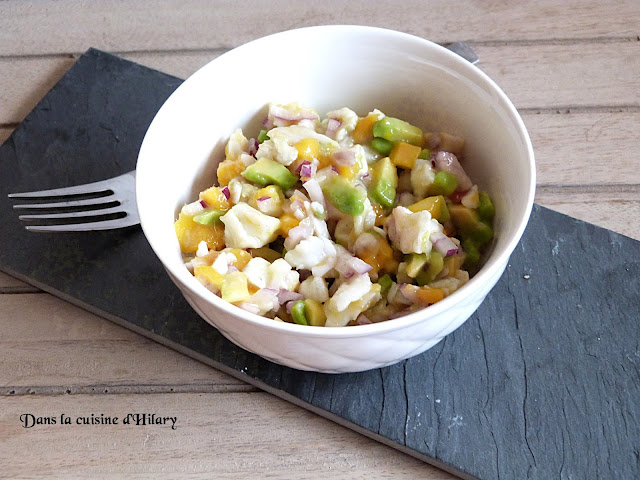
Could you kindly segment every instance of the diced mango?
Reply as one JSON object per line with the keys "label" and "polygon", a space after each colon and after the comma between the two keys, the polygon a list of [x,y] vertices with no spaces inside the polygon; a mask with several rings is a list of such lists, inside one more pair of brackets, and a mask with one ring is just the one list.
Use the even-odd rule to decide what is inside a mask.
{"label": "diced mango", "polygon": [[439,288],[432,288],[427,286],[423,286],[418,289],[416,293],[417,297],[422,303],[427,304],[432,304],[436,303],[444,298],[444,290]]}
{"label": "diced mango", "polygon": [[336,167],[338,168],[339,175],[349,180],[353,180],[360,169],[360,165],[356,162],[351,166],[340,166]]}
{"label": "diced mango", "polygon": [[384,222],[386,219],[384,208],[380,205],[372,202],[371,206],[376,215],[375,226],[380,226],[384,225]]}
{"label": "diced mango", "polygon": [[180,246],[182,252],[187,253],[196,253],[200,241],[206,241],[209,250],[218,250],[224,247],[224,227],[222,224],[208,225],[203,225],[194,221],[192,216],[187,215],[180,213],[178,220],[175,222],[174,227]]}
{"label": "diced mango", "polygon": [[354,130],[353,129],[352,135],[354,143],[363,144],[369,143],[373,139],[373,135],[372,130],[374,124],[379,118],[379,114],[374,113],[370,113],[365,117],[359,119]]}
{"label": "diced mango", "polygon": [[368,248],[359,253],[358,257],[364,261],[372,267],[372,272],[376,274],[381,271],[392,273],[395,273],[398,267],[398,262],[394,257],[393,250],[387,241],[386,238],[380,235],[376,235],[376,246],[373,248]]}
{"label": "diced mango", "polygon": [[334,148],[328,145],[321,145],[318,155],[317,159],[319,163],[318,170],[331,166],[332,162],[332,157]]}
{"label": "diced mango", "polygon": [[291,229],[299,225],[300,220],[291,214],[285,213],[279,217],[281,222],[280,226],[279,235],[286,237]]}
{"label": "diced mango", "polygon": [[218,182],[220,186],[227,186],[232,179],[240,175],[244,170],[245,166],[242,162],[238,161],[233,161],[225,160],[219,164],[217,170],[217,174]]}
{"label": "diced mango", "polygon": [[244,250],[236,248],[232,248],[225,250],[233,254],[238,260],[232,264],[240,270],[243,270],[252,257],[250,253]]}
{"label": "diced mango", "polygon": [[216,270],[212,266],[203,265],[201,266],[196,266],[194,269],[194,276],[201,281],[205,281],[202,283],[207,283],[219,289],[221,287],[224,277]]}
{"label": "diced mango", "polygon": [[[280,187],[276,185],[270,185],[257,190],[256,190],[249,201],[250,205],[265,214],[272,216],[278,216],[282,214],[284,201],[285,198]],[[264,202],[260,201],[260,199],[264,199],[270,197],[271,200]]]}
{"label": "diced mango", "polygon": [[226,197],[222,192],[222,188],[214,186],[207,189],[200,193],[199,198],[207,203],[207,205],[217,210],[228,210],[230,207],[229,203]]}
{"label": "diced mango", "polygon": [[407,207],[410,211],[415,213],[424,210],[429,211],[432,217],[442,223],[450,219],[450,217],[444,196],[439,195],[437,196],[433,196],[427,197]]}
{"label": "diced mango", "polygon": [[404,142],[397,142],[389,155],[389,157],[395,166],[407,169],[412,169],[422,149],[421,147]]}
{"label": "diced mango", "polygon": [[315,158],[318,158],[320,150],[320,145],[317,139],[311,138],[304,138],[295,144],[294,146],[298,152],[298,159],[301,159],[310,162]]}

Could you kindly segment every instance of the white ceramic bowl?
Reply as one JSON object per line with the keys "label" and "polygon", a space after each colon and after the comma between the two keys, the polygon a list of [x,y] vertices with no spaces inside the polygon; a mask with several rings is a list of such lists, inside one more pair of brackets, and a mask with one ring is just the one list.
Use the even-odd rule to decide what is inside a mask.
{"label": "white ceramic bowl", "polygon": [[[137,165],[137,198],[142,227],[149,243],[186,299],[201,316],[233,342],[272,361],[298,369],[326,372],[354,372],[389,365],[423,352],[460,326],[477,308],[501,276],[530,216],[535,190],[534,156],[527,131],[515,108],[498,86],[476,67],[441,46],[407,34],[376,28],[353,26],[321,26],[283,32],[245,44],[211,61],[180,86],[158,112],[143,141]],[[173,225],[181,206],[197,198],[198,192],[214,183],[217,164],[224,156],[224,147],[230,134],[239,126],[246,132],[258,132],[269,102],[296,102],[316,109],[320,115],[344,105],[363,115],[375,108],[428,130],[446,131],[466,137],[465,168],[474,182],[490,192],[496,206],[495,234],[497,239],[478,274],[463,287],[439,303],[404,317],[376,324],[339,328],[318,328],[278,322],[255,315],[222,301],[198,282],[184,267]]]}

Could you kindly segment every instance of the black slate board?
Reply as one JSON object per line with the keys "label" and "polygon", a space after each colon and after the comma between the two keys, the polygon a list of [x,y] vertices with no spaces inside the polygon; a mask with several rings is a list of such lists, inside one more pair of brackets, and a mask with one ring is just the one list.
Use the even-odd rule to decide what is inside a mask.
{"label": "black slate board", "polygon": [[476,313],[460,328],[428,352],[391,367],[357,374],[330,375],[302,372],[274,364],[234,346],[190,309],[155,257],[138,226],[119,231],[72,234],[38,234],[26,232],[6,197],[9,192],[34,190],[105,179],[133,169],[144,133],[158,108],[182,81],[96,50],[88,50],[46,96],[0,148],[0,269],[10,274],[350,428],[466,478],[602,478],[631,479],[640,477],[640,242],[535,205],[530,223],[504,275]]}

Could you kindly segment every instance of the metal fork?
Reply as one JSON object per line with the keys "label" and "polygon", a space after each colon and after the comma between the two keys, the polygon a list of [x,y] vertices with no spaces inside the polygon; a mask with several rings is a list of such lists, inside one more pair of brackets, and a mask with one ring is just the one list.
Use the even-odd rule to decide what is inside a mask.
{"label": "metal fork", "polygon": [[[24,221],[59,220],[68,220],[75,221],[86,219],[86,222],[56,224],[57,225],[26,225],[27,230],[37,232],[62,232],[69,231],[74,232],[116,229],[139,224],[139,218],[136,206],[135,185],[135,170],[116,177],[92,183],[64,188],[59,188],[39,191],[8,194],[9,198],[16,199],[28,199],[42,201],[46,203],[15,204],[12,208],[23,210],[48,210],[48,213],[19,215],[19,219]],[[62,201],[50,202],[61,197],[71,197]],[[73,209],[77,211],[60,212],[60,209]]]}

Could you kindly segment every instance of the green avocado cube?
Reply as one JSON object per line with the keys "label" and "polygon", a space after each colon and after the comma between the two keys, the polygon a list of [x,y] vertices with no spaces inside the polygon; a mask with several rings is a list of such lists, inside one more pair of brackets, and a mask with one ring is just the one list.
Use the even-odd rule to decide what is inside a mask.
{"label": "green avocado cube", "polygon": [[288,168],[277,162],[266,157],[262,157],[243,171],[242,174],[246,179],[261,186],[273,185],[277,185],[284,191],[289,190],[297,182],[298,178],[290,172]]}
{"label": "green avocado cube", "polygon": [[341,212],[352,216],[356,216],[362,214],[364,210],[364,202],[365,198],[364,191],[358,188],[345,178],[336,175],[325,182],[322,188],[324,195],[329,202]]}
{"label": "green avocado cube", "polygon": [[493,228],[481,219],[476,210],[471,209],[460,204],[453,204],[449,206],[449,212],[452,220],[456,228],[459,232],[463,239],[468,238],[472,240],[476,246],[480,247],[490,241],[493,237]]}
{"label": "green avocado cube", "polygon": [[392,207],[395,200],[398,178],[396,166],[392,163],[388,156],[377,161],[373,166],[371,170],[371,182],[369,186],[369,197],[375,202],[385,207]]}

